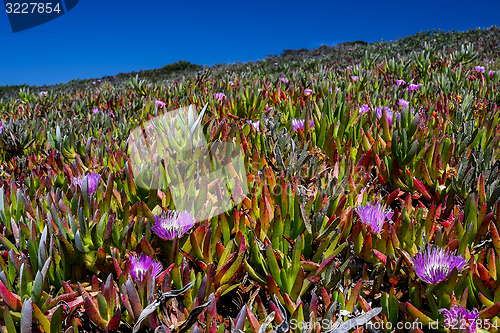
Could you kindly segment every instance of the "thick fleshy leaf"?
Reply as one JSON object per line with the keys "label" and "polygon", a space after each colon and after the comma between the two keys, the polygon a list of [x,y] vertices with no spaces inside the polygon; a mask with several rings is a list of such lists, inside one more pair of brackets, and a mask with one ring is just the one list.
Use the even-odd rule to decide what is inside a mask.
{"label": "thick fleshy leaf", "polygon": [[8,307],[14,311],[19,312],[20,312],[23,306],[23,305],[19,296],[9,291],[2,281],[0,281],[0,295],[3,300],[3,301]]}

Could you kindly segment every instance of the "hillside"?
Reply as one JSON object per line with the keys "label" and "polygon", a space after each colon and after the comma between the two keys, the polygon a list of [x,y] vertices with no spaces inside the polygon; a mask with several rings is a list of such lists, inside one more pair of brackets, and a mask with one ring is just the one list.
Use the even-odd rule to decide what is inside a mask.
{"label": "hillside", "polygon": [[427,32],[389,42],[367,43],[359,41],[309,50],[286,50],[279,56],[272,55],[260,61],[203,67],[182,61],[157,69],[70,82],[48,87],[3,87],[0,109],[0,327],[7,332],[209,332],[298,332],[304,327],[316,332],[409,331],[452,331],[457,321],[469,332],[494,332],[500,324],[500,92],[500,31],[499,27],[465,32]]}

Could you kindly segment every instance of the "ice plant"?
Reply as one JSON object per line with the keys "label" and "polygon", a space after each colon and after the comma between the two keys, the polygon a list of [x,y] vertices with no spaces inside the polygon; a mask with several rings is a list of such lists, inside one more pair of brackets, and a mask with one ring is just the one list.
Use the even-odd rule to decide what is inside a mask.
{"label": "ice plant", "polygon": [[377,116],[380,120],[382,118],[384,109],[386,110],[387,120],[389,125],[392,125],[394,113],[393,111],[386,107],[377,107],[376,110]]}
{"label": "ice plant", "polygon": [[489,71],[489,75],[494,75],[495,73],[495,71]]}
{"label": "ice plant", "polygon": [[421,86],[421,84],[409,84],[408,89],[408,91],[411,91],[419,89]]}
{"label": "ice plant", "polygon": [[372,232],[378,234],[382,231],[383,225],[386,221],[390,219],[393,213],[389,210],[386,210],[384,205],[382,205],[379,203],[371,204],[369,203],[365,206],[359,206],[354,209],[358,215],[363,223],[371,227]]}
{"label": "ice plant", "polygon": [[99,110],[98,108],[94,108],[93,110],[92,108],[92,113],[96,114],[97,112],[98,114]]}
{"label": "ice plant", "polygon": [[404,107],[408,107],[409,106],[409,102],[403,99],[399,99],[398,104],[400,106],[404,108]]}
{"label": "ice plant", "polygon": [[39,92],[39,97],[42,98],[40,97],[45,96],[49,93],[46,91],[43,91]]}
{"label": "ice plant", "polygon": [[163,265],[159,262],[146,255],[142,252],[140,256],[132,255],[129,260],[131,265],[130,270],[131,275],[134,280],[143,281],[149,268],[152,266],[152,276],[155,277],[159,275],[163,269]]}
{"label": "ice plant", "polygon": [[366,105],[362,105],[359,110],[360,115],[361,114],[364,114],[368,112],[369,110],[369,106],[365,104]]}
{"label": "ice plant", "polygon": [[[91,173],[93,174],[87,175],[88,187],[89,194],[91,194],[95,192],[98,186],[101,177],[100,175],[96,173]],[[78,184],[81,188],[85,176],[82,176],[78,177],[73,177],[72,179],[72,183],[75,188]]]}
{"label": "ice plant", "polygon": [[351,79],[354,81],[356,81],[360,78],[357,76],[351,76]]}
{"label": "ice plant", "polygon": [[468,333],[473,333],[477,331],[477,326],[476,324],[479,319],[479,313],[477,309],[470,311],[464,308],[460,305],[456,305],[449,310],[445,309],[441,309],[438,311],[442,312],[445,318],[445,327],[449,329],[460,329],[461,331],[466,329]]}
{"label": "ice plant", "polygon": [[260,121],[257,120],[255,121],[248,120],[247,123],[251,125],[256,131],[259,131],[260,127]]}
{"label": "ice plant", "polygon": [[1,123],[0,126],[0,133],[3,131],[4,127]]}
{"label": "ice plant", "polygon": [[281,80],[280,78],[281,82],[285,83],[289,83],[289,80],[285,78],[281,78]]}
{"label": "ice plant", "polygon": [[158,215],[154,216],[155,221],[156,225],[151,228],[159,238],[163,240],[173,240],[171,239],[182,237],[195,223],[194,219],[190,213],[185,211],[181,212],[173,211],[163,211]]}
{"label": "ice plant", "polygon": [[404,80],[400,79],[396,80],[397,87],[398,86],[400,86],[406,84],[406,82]]}
{"label": "ice plant", "polygon": [[214,97],[218,100],[222,101],[226,99],[226,95],[223,93],[218,93],[214,94]]}
{"label": "ice plant", "polygon": [[[305,120],[303,119],[292,119],[291,121],[292,129],[293,131],[298,132],[299,128],[301,130],[304,130],[305,124]],[[310,125],[311,129],[312,129],[314,125],[312,121],[311,121]]]}
{"label": "ice plant", "polygon": [[313,91],[314,90],[309,89],[305,89],[304,91],[304,95],[307,96],[311,95]]}
{"label": "ice plant", "polygon": [[467,260],[460,256],[456,256],[442,248],[435,246],[431,246],[416,254],[413,260],[414,264],[415,272],[422,281],[432,284],[437,284],[446,279],[455,267],[458,271],[462,271],[466,266]]}
{"label": "ice plant", "polygon": [[166,103],[160,100],[155,100],[155,106],[158,107],[165,107],[166,105]]}
{"label": "ice plant", "polygon": [[481,73],[485,73],[485,67],[483,66],[475,66],[476,71]]}

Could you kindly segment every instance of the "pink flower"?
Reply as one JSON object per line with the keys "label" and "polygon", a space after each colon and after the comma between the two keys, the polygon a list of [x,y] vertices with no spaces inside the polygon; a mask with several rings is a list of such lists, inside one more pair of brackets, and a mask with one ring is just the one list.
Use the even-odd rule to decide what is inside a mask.
{"label": "pink flower", "polygon": [[229,81],[228,84],[229,86],[234,87],[235,85],[235,83],[231,81]]}
{"label": "pink flower", "polygon": [[485,73],[485,67],[483,66],[475,66],[476,71],[481,73]]}
{"label": "pink flower", "polygon": [[409,84],[408,89],[408,91],[411,91],[419,89],[421,86],[421,84]]}
{"label": "pink flower", "polygon": [[75,188],[78,184],[78,186],[82,187],[85,179],[85,177],[87,177],[88,192],[91,194],[95,192],[97,190],[101,177],[100,175],[96,173],[92,173],[92,174],[85,176],[75,177],[72,178],[72,184]]}
{"label": "pink flower", "polygon": [[166,105],[166,103],[160,100],[155,100],[155,106],[160,107],[165,107]]}
{"label": "pink flower", "polygon": [[314,90],[309,89],[305,89],[304,91],[304,95],[307,96],[311,95],[313,91]]}
{"label": "pink flower", "polygon": [[155,226],[151,228],[158,237],[163,240],[171,240],[175,238],[180,238],[186,233],[194,226],[195,222],[192,216],[189,212],[185,211],[181,212],[173,211],[163,211],[158,215],[154,215],[155,222]]}
{"label": "pink flower", "polygon": [[489,71],[489,75],[494,75],[495,73],[495,71]]}
{"label": "pink flower", "polygon": [[370,110],[368,105],[364,104],[366,105],[362,105],[359,110],[360,115],[361,114],[364,114],[368,112]]}
{"label": "pink flower", "polygon": [[161,272],[163,268],[162,264],[148,256],[143,253],[139,256],[132,255],[129,260],[131,265],[130,269],[131,277],[135,280],[143,281],[149,268],[152,267],[152,276],[154,277],[158,276]]}
{"label": "pink flower", "polygon": [[356,81],[360,78],[357,76],[351,76],[351,79],[354,81]]}
{"label": "pink flower", "polygon": [[254,121],[250,120],[247,120],[247,123],[250,124],[255,131],[259,131],[260,127],[260,121],[258,120]]}
{"label": "pink flower", "polygon": [[396,80],[397,87],[398,86],[400,86],[406,84],[406,82],[404,80],[400,79]]}
{"label": "pink flower", "polygon": [[285,78],[281,78],[281,80],[280,78],[281,82],[288,84],[289,82],[289,80]]}
{"label": "pink flower", "polygon": [[[303,119],[293,119],[291,120],[292,130],[296,132],[297,132],[300,130],[304,130],[305,124],[305,120]],[[311,130],[312,129],[314,125],[312,121],[310,123]]]}
{"label": "pink flower", "polygon": [[455,267],[459,272],[465,269],[468,261],[460,255],[456,256],[446,250],[436,246],[429,246],[429,247],[416,254],[413,260],[416,275],[423,281],[432,284],[438,284],[447,278]]}
{"label": "pink flower", "polygon": [[[392,125],[394,113],[396,113],[386,107],[377,107],[376,109],[377,117],[380,119],[382,119],[383,114],[383,110],[385,109],[387,117],[388,124],[391,125]],[[396,115],[397,117],[397,114]]]}
{"label": "pink flower", "polygon": [[464,333],[466,329],[468,333],[475,333],[477,330],[477,323],[479,319],[479,311],[476,309],[469,311],[464,308],[460,305],[456,305],[449,310],[443,308],[438,311],[444,314],[445,320],[445,327],[452,330],[460,325],[460,331]]}
{"label": "pink flower", "polygon": [[98,108],[94,108],[93,110],[92,108],[92,113],[96,114],[97,112],[98,114],[99,110]]}
{"label": "pink flower", "polygon": [[404,107],[408,107],[409,106],[409,102],[403,99],[399,99],[398,104],[400,106],[404,108]]}
{"label": "pink flower", "polygon": [[385,206],[378,203],[369,204],[369,203],[365,206],[359,206],[354,209],[360,218],[363,223],[370,226],[373,233],[380,234],[383,229],[383,224],[391,218],[393,214],[393,212],[385,208]]}
{"label": "pink flower", "polygon": [[226,99],[226,95],[223,93],[218,93],[214,94],[214,96],[217,100],[222,101]]}

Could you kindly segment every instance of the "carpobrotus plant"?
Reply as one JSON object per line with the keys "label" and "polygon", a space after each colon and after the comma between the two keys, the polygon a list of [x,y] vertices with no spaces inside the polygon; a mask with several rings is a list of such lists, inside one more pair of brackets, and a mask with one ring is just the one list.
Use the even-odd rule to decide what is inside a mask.
{"label": "carpobrotus plant", "polygon": [[195,222],[192,215],[186,211],[181,212],[173,211],[163,211],[158,215],[154,215],[155,222],[155,226],[152,227],[152,229],[159,238],[163,240],[171,240],[175,238],[180,238],[186,233],[194,226]]}
{"label": "carpobrotus plant", "polygon": [[477,330],[477,323],[479,319],[479,311],[476,309],[469,311],[460,305],[454,305],[450,310],[444,309],[438,310],[444,315],[445,319],[445,328],[451,329],[454,332],[460,332],[475,333]]}
{"label": "carpobrotus plant", "polygon": [[436,246],[430,246],[414,256],[413,260],[415,272],[422,281],[432,284],[437,284],[443,281],[448,277],[452,270],[456,268],[460,273],[466,266],[467,262],[468,261],[461,256],[457,256],[443,249]]}
{"label": "carpobrotus plant", "polygon": [[[300,130],[304,130],[305,126],[305,120],[303,119],[292,119],[291,121],[292,129],[294,132],[298,132]],[[311,129],[313,128],[314,124],[312,121],[310,124]]]}
{"label": "carpobrotus plant", "polygon": [[[0,332],[119,332],[189,331],[297,332],[291,323],[331,323],[341,330],[366,329],[369,320],[385,333],[417,322],[421,332],[430,332],[433,324],[444,331],[458,320],[481,318],[463,328],[469,332],[499,323],[500,257],[500,129],[499,125],[500,28],[460,33],[423,33],[394,42],[344,45],[294,52],[245,64],[233,64],[183,71],[149,70],[134,77],[119,75],[95,86],[91,80],[76,80],[46,89],[48,94],[39,99],[38,89],[0,88],[0,172]],[[145,138],[144,148],[131,155],[131,134],[137,131]],[[186,112],[169,118],[170,110],[187,107]],[[188,163],[190,157],[207,156],[198,164]],[[206,152],[194,144],[202,139]],[[145,164],[149,160],[157,162],[152,168]],[[376,106],[382,109],[378,120]],[[215,179],[201,178],[213,174]]]}
{"label": "carpobrotus plant", "polygon": [[383,230],[383,225],[386,221],[390,219],[393,213],[385,208],[382,204],[378,203],[371,204],[369,203],[364,206],[359,206],[354,209],[358,215],[363,223],[369,226],[374,233],[378,234]]}
{"label": "carpobrotus plant", "polygon": [[143,281],[149,268],[152,267],[152,276],[155,277],[159,275],[163,269],[163,265],[159,262],[146,255],[142,252],[139,256],[133,255],[130,258],[130,274],[134,280]]}
{"label": "carpobrotus plant", "polygon": [[100,181],[101,177],[100,175],[96,173],[92,173],[92,174],[85,176],[73,177],[72,180],[72,185],[76,187],[77,185],[81,187],[85,178],[86,177],[87,177],[89,194],[91,194],[95,192],[96,191]]}

